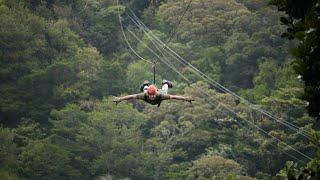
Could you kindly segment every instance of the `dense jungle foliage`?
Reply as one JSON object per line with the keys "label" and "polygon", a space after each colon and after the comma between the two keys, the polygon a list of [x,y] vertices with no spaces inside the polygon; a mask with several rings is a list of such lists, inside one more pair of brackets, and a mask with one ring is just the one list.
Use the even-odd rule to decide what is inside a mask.
{"label": "dense jungle foliage", "polygon": [[[288,10],[289,17],[263,0],[122,0],[119,4],[114,0],[0,0],[0,179],[297,179],[320,178],[320,145],[319,120],[307,113],[311,103],[317,103],[318,96],[306,96],[310,93],[319,93],[317,79],[300,75],[308,74],[303,63],[312,66],[308,61],[298,62],[297,58],[303,58],[306,48],[318,47],[319,29],[308,29],[309,19],[313,19],[319,8],[319,1],[312,1],[311,5],[315,11],[296,32],[311,31],[301,36],[287,28],[295,21],[291,9],[299,5],[287,1],[275,0],[271,3]],[[195,97],[195,102],[164,101],[159,108],[138,100],[114,104],[110,97],[139,92],[140,84],[146,79],[153,81],[153,66],[134,54],[128,44],[143,58],[157,62],[156,84],[160,86],[162,78],[174,81],[169,93]],[[220,90],[194,73],[191,68],[167,57],[181,75],[159,60],[149,49],[153,45],[149,35],[136,27],[129,15],[131,10],[150,28],[152,32],[193,66],[199,69],[212,80],[219,83],[253,103],[248,103]],[[313,54],[316,75],[320,57]],[[287,31],[285,36],[297,39],[290,41],[280,36]],[[124,27],[124,35],[121,30],[120,19]],[[289,50],[298,46],[291,55]],[[137,35],[137,40],[130,32]],[[187,83],[183,77],[190,79]]]}

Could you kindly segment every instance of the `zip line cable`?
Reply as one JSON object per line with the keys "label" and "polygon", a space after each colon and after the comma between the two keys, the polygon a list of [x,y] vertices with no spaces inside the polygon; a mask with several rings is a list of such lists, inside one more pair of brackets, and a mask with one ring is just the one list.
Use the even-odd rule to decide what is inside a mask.
{"label": "zip line cable", "polygon": [[181,76],[183,76],[183,74],[182,74],[177,70],[176,69],[170,62],[162,61],[161,57],[149,47],[138,38],[131,30],[127,29],[128,32],[139,41],[152,53],[163,62],[171,68],[177,73]]}
{"label": "zip line cable", "polygon": [[[309,139],[311,139],[311,135],[305,134],[303,132],[299,132],[299,128],[294,125],[293,125],[286,121],[280,121],[276,119],[272,118],[272,119],[276,120],[282,124],[286,126],[296,132],[297,132],[303,136]],[[201,77],[205,80],[207,80],[205,77],[201,76],[199,77]],[[257,108],[254,108],[250,107],[253,109],[257,110]],[[149,35],[149,38],[151,41],[150,37]],[[231,94],[232,96],[232,93],[228,93]],[[225,92],[226,91],[222,90],[223,91]],[[269,117],[271,118],[272,117],[268,116]],[[147,32],[146,33],[147,35]]]}
{"label": "zip line cable", "polygon": [[[129,42],[125,34],[123,26],[121,19],[120,12],[120,8],[119,4],[118,5],[118,13],[119,21],[121,22],[120,24],[122,33],[126,43],[133,53],[142,60],[148,63],[153,64],[154,64],[154,63],[150,61],[145,59],[138,54],[132,47]],[[118,0],[117,0],[117,4],[118,2],[119,3]]]}
{"label": "zip line cable", "polygon": [[[194,88],[199,92],[201,92],[204,96],[209,97],[214,101],[219,103],[220,104],[226,109],[233,114],[241,119],[246,121],[259,130],[272,138],[280,143],[284,144],[286,146],[297,153],[310,160],[313,159],[308,156],[300,151],[289,145],[278,138],[274,136],[269,134],[268,132],[256,125],[252,122],[243,118],[239,117],[239,115],[233,110],[223,103],[218,101],[217,99],[212,97],[207,93],[201,89],[199,88]],[[144,43],[143,44],[142,40],[137,37],[132,31],[128,30],[130,33],[132,35],[141,43],[151,52],[169,67],[174,71],[177,73],[185,80],[189,83],[191,83],[191,81],[187,78],[173,66],[169,63],[167,59],[165,57],[165,60],[163,59],[149,47]],[[296,160],[301,161],[300,159],[290,154],[290,156]],[[208,102],[212,105],[215,105],[211,103],[213,102]],[[283,151],[283,152],[287,153],[284,151]]]}
{"label": "zip line cable", "polygon": [[[283,144],[292,150],[306,158],[310,160],[312,160],[313,159],[300,151],[289,145],[278,138],[268,133],[268,132],[256,125],[252,122],[243,118],[242,118],[234,111],[226,105],[224,103],[220,102],[215,98],[212,97],[207,93],[201,89],[200,88],[196,88],[197,91],[200,92],[207,97],[209,97],[214,100],[214,101],[219,103],[226,109],[233,114],[241,119],[246,121],[259,130],[269,136],[278,141],[278,142]],[[184,79],[189,83],[191,83],[191,81],[187,78],[175,68],[172,64],[168,63],[168,61],[165,57],[165,60],[160,57],[157,53],[148,46],[140,39],[130,30],[127,31],[141,43],[151,52],[163,62],[174,71],[180,75]],[[301,160],[292,155],[297,160]],[[209,102],[211,105],[215,105],[213,104]]]}
{"label": "zip line cable", "polygon": [[[298,150],[287,144],[278,138],[274,136],[269,134],[264,130],[250,121],[242,118],[237,115],[237,113],[228,107],[223,103],[222,102],[218,102],[219,103],[229,111],[241,119],[242,119],[248,122],[262,132],[276,140],[280,143],[284,144],[292,150],[303,156],[308,159],[311,160],[311,158]],[[150,51],[156,56],[169,67],[177,73],[182,77],[189,83],[190,83],[190,80],[189,80],[182,74],[171,64],[166,60],[164,60],[156,53],[144,43],[143,44],[142,40],[137,37],[133,32],[128,29],[129,32],[140,42]],[[208,94],[201,89],[197,88],[198,92],[202,92],[205,95],[210,97],[209,94]],[[120,16],[120,12],[119,15],[119,19],[122,29],[123,34],[125,35],[123,28],[122,23]],[[214,100],[217,102],[217,100],[215,98]],[[298,160],[300,159],[296,158],[294,159]],[[141,58],[143,57],[139,56],[137,57],[141,57]],[[294,157],[296,156],[292,156],[290,157]],[[129,44],[128,40],[127,43]]]}
{"label": "zip line cable", "polygon": [[[190,66],[200,74],[202,75],[205,80],[209,80],[219,86],[214,86],[216,87],[222,91],[225,92],[227,92],[241,100],[245,101],[251,105],[254,105],[247,100],[239,96],[233,92],[223,86],[217,82],[213,80],[205,74],[203,73],[191,64],[178,55],[177,53],[172,50],[158,38],[154,35],[153,34],[151,30],[149,29],[139,20],[141,22],[138,22],[138,23],[146,28],[155,39],[155,40],[159,42],[162,46],[167,48],[177,56],[178,58],[174,57],[181,62],[182,61],[184,65],[188,65]],[[289,123],[288,121],[287,123],[298,129],[299,127]],[[140,27],[142,30],[144,29],[140,26]],[[265,112],[267,111],[261,110]],[[133,13],[132,10],[131,12]],[[135,17],[137,18],[136,15]],[[145,30],[144,32],[146,32]],[[257,108],[256,110],[258,110]]]}
{"label": "zip line cable", "polygon": [[169,43],[175,34],[176,29],[178,29],[178,27],[180,24],[183,18],[190,7],[193,0],[190,0],[186,8],[183,13],[178,22],[172,29],[169,34],[170,35],[168,41],[165,43],[167,44]]}
{"label": "zip line cable", "polygon": [[[217,101],[219,105],[220,104],[229,111],[231,112],[238,117],[242,119],[244,119],[240,117],[235,113],[237,112],[235,112],[224,104],[225,103],[218,102],[216,98],[213,98],[207,93],[202,90],[200,90],[201,93],[202,91],[202,95],[203,94],[207,97],[211,97],[216,103]],[[304,154],[290,146],[291,145],[288,145],[279,139],[271,135],[270,136],[277,140],[281,143],[285,144],[286,145],[295,151],[307,158],[312,159],[310,158]],[[181,76],[190,84],[191,84],[190,80],[189,80],[181,73],[175,68],[174,68],[170,67]],[[250,121],[247,121],[250,123],[261,131],[268,135],[269,135],[266,131],[254,124]],[[165,59],[165,61],[169,62],[169,61],[166,57]],[[200,88],[195,89],[199,92],[199,89]],[[209,103],[212,105],[214,104]],[[157,49],[160,51],[158,48]],[[162,61],[164,61],[163,59]],[[165,57],[164,55],[163,56]],[[161,61],[161,58],[160,59]]]}
{"label": "zip line cable", "polygon": [[[134,20],[130,15],[129,17],[136,25],[140,29],[142,30],[147,34],[149,30],[151,36],[155,39],[155,40],[162,48],[166,48],[171,52],[174,54],[169,54],[177,60],[184,65],[189,66],[202,78],[206,81],[209,81],[209,83],[222,91],[230,94],[238,99],[240,99],[251,108],[265,115],[274,120],[287,127],[301,135],[309,139],[311,139],[311,135],[312,136],[310,132],[302,129],[300,133],[300,131],[299,127],[289,122],[274,116],[270,113],[258,107],[247,100],[243,98],[238,95],[212,79],[185,60],[165,44],[157,37],[153,34],[151,30],[146,27],[139,19]],[[135,14],[133,14],[136,18],[137,18]],[[131,11],[130,9],[131,13],[134,13]],[[150,36],[149,39],[151,40]]]}

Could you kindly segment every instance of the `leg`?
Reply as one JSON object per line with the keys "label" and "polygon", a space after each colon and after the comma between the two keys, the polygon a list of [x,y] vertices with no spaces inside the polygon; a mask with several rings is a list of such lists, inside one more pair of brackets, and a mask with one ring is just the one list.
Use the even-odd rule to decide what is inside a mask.
{"label": "leg", "polygon": [[164,80],[162,82],[162,86],[161,93],[165,95],[168,94],[168,89],[171,88],[172,88],[172,83],[170,81]]}
{"label": "leg", "polygon": [[164,79],[162,82],[162,85],[167,84],[169,88],[172,88],[173,87],[172,82]]}
{"label": "leg", "polygon": [[166,84],[164,84],[162,85],[161,94],[166,95],[168,94],[168,90],[169,86]]}
{"label": "leg", "polygon": [[143,92],[146,93],[147,93],[147,90],[149,86],[147,85],[146,84],[143,88]]}

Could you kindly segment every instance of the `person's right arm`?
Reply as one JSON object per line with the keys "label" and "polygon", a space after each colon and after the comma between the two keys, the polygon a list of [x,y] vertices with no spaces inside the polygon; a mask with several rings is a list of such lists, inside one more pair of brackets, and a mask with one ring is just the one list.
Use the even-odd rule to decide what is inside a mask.
{"label": "person's right arm", "polygon": [[142,96],[144,96],[144,93],[138,93],[140,94],[135,94],[119,97],[113,97],[112,101],[118,103],[119,103],[124,100],[138,99],[142,99]]}

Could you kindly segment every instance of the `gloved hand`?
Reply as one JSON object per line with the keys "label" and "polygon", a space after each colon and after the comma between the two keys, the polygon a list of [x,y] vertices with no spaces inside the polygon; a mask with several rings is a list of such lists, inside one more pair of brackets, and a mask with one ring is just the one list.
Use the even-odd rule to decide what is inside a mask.
{"label": "gloved hand", "polygon": [[117,104],[121,102],[121,99],[118,97],[112,97],[112,101],[116,103]]}

